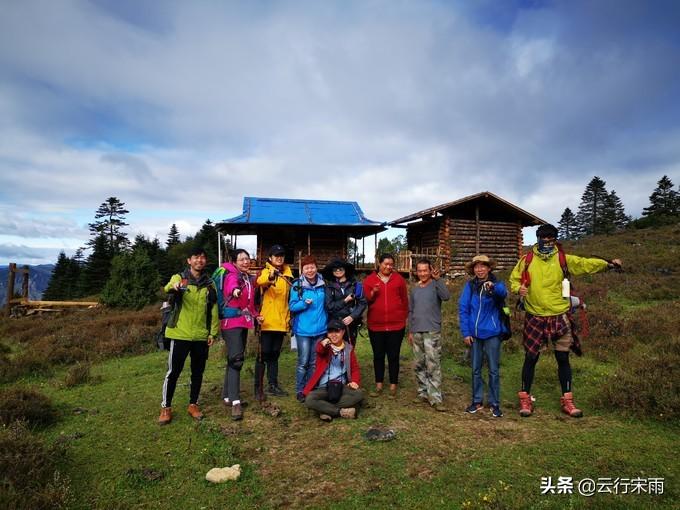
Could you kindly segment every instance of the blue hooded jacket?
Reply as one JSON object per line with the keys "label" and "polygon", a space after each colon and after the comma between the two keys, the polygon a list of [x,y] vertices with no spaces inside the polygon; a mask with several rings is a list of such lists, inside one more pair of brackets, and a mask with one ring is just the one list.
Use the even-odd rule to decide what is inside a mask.
{"label": "blue hooded jacket", "polygon": [[[292,331],[294,335],[313,337],[322,335],[327,332],[327,323],[328,319],[325,307],[325,283],[321,275],[317,273],[317,281],[313,287],[304,276],[294,280],[290,293],[289,304],[291,315]],[[311,299],[313,303],[309,304],[305,303],[306,299]]]}
{"label": "blue hooded jacket", "polygon": [[495,284],[491,294],[483,290],[481,283],[476,277],[467,282],[459,299],[459,320],[461,333],[464,338],[469,336],[481,339],[485,339],[500,335],[504,330],[500,317],[502,303],[507,295],[507,290],[504,283],[490,274],[488,279]]}

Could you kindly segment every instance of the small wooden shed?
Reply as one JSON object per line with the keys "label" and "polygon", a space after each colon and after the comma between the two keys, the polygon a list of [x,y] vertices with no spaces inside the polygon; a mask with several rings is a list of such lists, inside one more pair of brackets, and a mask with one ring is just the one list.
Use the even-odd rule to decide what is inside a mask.
{"label": "small wooden shed", "polygon": [[409,254],[413,264],[421,257],[425,256],[432,259],[442,271],[451,274],[464,270],[464,264],[477,254],[486,254],[497,261],[499,269],[513,268],[522,253],[523,239],[522,228],[529,226],[536,226],[547,222],[492,193],[485,191],[451,202],[417,212],[390,222],[390,226],[406,228]]}
{"label": "small wooden shed", "polygon": [[262,267],[267,259],[269,247],[277,243],[285,248],[285,261],[297,270],[300,258],[308,253],[314,255],[320,268],[335,257],[348,258],[348,241],[353,238],[359,251],[363,251],[360,242],[363,238],[386,230],[385,224],[367,219],[357,202],[249,197],[243,197],[243,213],[238,216],[218,222],[215,227],[222,236],[229,236],[232,246],[237,246],[239,235],[257,235],[256,265]]}

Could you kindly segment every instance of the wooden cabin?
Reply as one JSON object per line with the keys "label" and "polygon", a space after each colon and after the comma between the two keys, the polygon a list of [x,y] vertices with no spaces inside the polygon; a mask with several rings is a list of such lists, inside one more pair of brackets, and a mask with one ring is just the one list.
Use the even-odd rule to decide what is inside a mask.
{"label": "wooden cabin", "polygon": [[464,264],[478,254],[486,254],[497,261],[499,270],[513,268],[522,253],[523,239],[522,228],[530,226],[536,226],[547,222],[490,192],[486,191],[408,215],[390,222],[390,226],[406,228],[408,265],[413,268],[418,259],[422,257],[429,257],[441,271],[450,275],[464,271]]}
{"label": "wooden cabin", "polygon": [[[351,239],[355,240],[357,248],[356,252],[363,252],[363,239],[372,234],[377,245],[377,233],[387,230],[385,224],[367,219],[357,202],[291,199],[248,197],[244,197],[242,214],[238,216],[218,222],[216,227],[221,236],[228,236],[232,246],[238,246],[238,236],[249,235],[257,236],[255,265],[262,268],[268,257],[268,249],[275,244],[283,245],[285,252],[285,262],[299,272],[300,259],[307,254],[315,255],[320,269],[334,257],[348,258],[348,244]],[[226,258],[222,253],[220,257],[222,262]],[[360,262],[360,257],[356,258],[353,263]]]}

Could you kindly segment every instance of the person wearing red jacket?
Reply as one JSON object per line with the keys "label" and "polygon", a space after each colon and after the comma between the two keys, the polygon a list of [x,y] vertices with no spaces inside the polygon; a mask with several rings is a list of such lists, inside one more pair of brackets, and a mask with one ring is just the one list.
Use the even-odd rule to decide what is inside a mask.
{"label": "person wearing red jacket", "polygon": [[378,271],[372,273],[363,281],[368,304],[367,324],[370,342],[372,346],[376,389],[369,396],[376,397],[382,394],[385,368],[385,356],[387,356],[390,385],[390,397],[396,397],[399,371],[399,355],[404,336],[406,322],[408,315],[408,292],[406,282],[398,272],[394,272],[394,255],[386,253],[379,256],[379,266]]}
{"label": "person wearing red jacket", "polygon": [[340,320],[334,319],[328,322],[327,337],[316,343],[316,364],[315,371],[303,390],[305,406],[318,412],[321,421],[331,421],[335,417],[339,417],[352,419],[357,417],[357,407],[364,398],[363,393],[359,388],[360,384],[360,368],[353,348],[349,341],[345,342],[344,338],[346,327]]}

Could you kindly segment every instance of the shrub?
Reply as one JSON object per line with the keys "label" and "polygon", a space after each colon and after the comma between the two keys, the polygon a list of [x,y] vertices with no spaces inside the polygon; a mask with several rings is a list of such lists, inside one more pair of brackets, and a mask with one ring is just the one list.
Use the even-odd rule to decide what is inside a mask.
{"label": "shrub", "polygon": [[48,376],[52,374],[52,368],[43,350],[37,349],[30,349],[21,353],[13,360],[8,368],[7,380],[14,380],[24,375],[43,375]]}
{"label": "shrub", "polygon": [[15,421],[26,421],[29,425],[42,427],[54,423],[57,419],[57,413],[49,398],[39,392],[29,389],[16,387],[0,390],[0,423],[7,425]]}
{"label": "shrub", "polygon": [[90,372],[91,368],[91,364],[84,364],[78,363],[71,367],[70,367],[65,376],[64,381],[64,387],[71,387],[88,383],[99,382],[100,378],[98,377],[93,377]]}
{"label": "shrub", "polygon": [[675,421],[680,419],[680,340],[677,336],[666,344],[639,344],[619,358],[619,366],[601,387],[596,397],[598,404],[638,416],[647,416],[664,421]]}
{"label": "shrub", "polygon": [[0,427],[0,479],[2,483],[0,494],[0,508],[15,509],[56,509],[69,507],[71,493],[68,479],[61,475],[56,466],[63,457],[65,452],[62,446],[56,445],[47,446],[29,430],[24,422],[13,422],[12,425]]}
{"label": "shrub", "polygon": [[144,249],[139,248],[130,253],[124,253],[113,258],[111,274],[102,292],[101,297],[102,302],[113,307],[139,309],[155,301],[160,283],[160,276],[153,262],[149,257]]}

